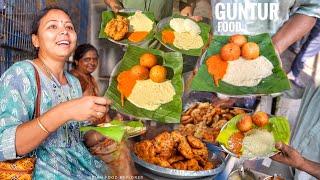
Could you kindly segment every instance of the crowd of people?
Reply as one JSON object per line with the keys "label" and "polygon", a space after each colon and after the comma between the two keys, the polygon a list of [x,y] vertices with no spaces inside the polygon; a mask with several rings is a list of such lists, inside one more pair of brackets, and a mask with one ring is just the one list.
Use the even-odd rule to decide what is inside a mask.
{"label": "crowd of people", "polygon": [[[59,7],[46,7],[37,14],[32,27],[32,43],[36,50],[36,57],[18,62],[11,66],[0,78],[0,161],[12,160],[35,154],[37,159],[33,173],[33,178],[38,179],[102,179],[114,172],[112,165],[91,154],[83,142],[82,136],[79,130],[81,126],[89,123],[94,124],[108,121],[108,107],[112,102],[104,97],[99,97],[100,93],[98,85],[91,73],[95,71],[99,62],[99,55],[97,49],[89,44],[82,44],[76,47],[77,37],[73,23],[67,11]],[[292,137],[290,147],[280,142],[275,145],[280,152],[271,158],[288,165],[296,169],[294,176],[298,179],[305,179],[320,178],[320,134],[318,130],[320,126],[320,112],[319,108],[320,96],[320,88],[314,85],[309,85],[305,89],[296,125]],[[292,71],[295,77],[300,73],[305,58],[318,53],[320,46],[319,33],[320,3],[311,0],[307,1],[291,0],[288,1],[278,1],[280,8],[285,14],[281,13],[279,20],[270,29],[270,22],[261,22],[259,28],[273,35],[272,39],[276,50],[280,54],[286,50],[292,44],[311,32],[293,64]],[[161,0],[157,1],[145,0],[134,1],[130,0],[105,0],[106,5],[116,12],[123,8],[130,8],[154,12],[156,19],[159,20],[172,14],[172,1]],[[187,0],[187,6],[181,10],[181,14],[189,16],[199,22],[202,17],[192,14],[197,2]],[[64,70],[65,61],[73,54],[75,65],[71,73]],[[40,116],[34,117],[36,96],[39,92],[41,96],[40,107]],[[94,134],[97,142],[91,142],[90,147],[106,139]],[[41,91],[37,91],[37,83],[36,76],[37,72],[40,80]],[[217,2],[228,3],[233,2],[225,0],[220,1],[212,0],[211,4],[212,8]],[[258,29],[248,25],[246,31],[254,33]],[[213,16],[213,25],[215,20]]]}

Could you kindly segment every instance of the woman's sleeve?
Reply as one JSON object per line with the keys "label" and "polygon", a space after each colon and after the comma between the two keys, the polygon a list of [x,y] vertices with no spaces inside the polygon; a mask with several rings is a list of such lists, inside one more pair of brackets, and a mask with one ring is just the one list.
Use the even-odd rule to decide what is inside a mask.
{"label": "woman's sleeve", "polygon": [[14,65],[6,71],[0,79],[0,161],[19,158],[16,154],[15,140],[16,130],[19,125],[33,118],[35,92],[35,88],[33,84],[30,80],[31,77],[27,75],[26,71],[29,68],[23,68],[23,66]]}
{"label": "woman's sleeve", "polygon": [[308,16],[317,17],[315,18],[320,18],[320,5],[319,0],[298,0],[299,6],[296,12],[295,13],[303,14]]}

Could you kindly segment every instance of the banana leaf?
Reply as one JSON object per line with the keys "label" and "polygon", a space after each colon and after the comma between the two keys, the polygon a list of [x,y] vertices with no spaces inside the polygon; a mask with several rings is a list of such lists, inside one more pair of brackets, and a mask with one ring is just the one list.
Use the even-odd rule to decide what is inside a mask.
{"label": "banana leaf", "polygon": [[281,68],[280,61],[277,56],[269,34],[263,34],[252,36],[247,36],[249,42],[254,42],[258,44],[260,48],[260,54],[266,57],[274,66],[273,70],[273,74],[263,79],[258,85],[253,87],[235,86],[232,85],[220,80],[219,83],[219,87],[215,86],[212,76],[208,72],[207,67],[205,63],[208,57],[212,55],[219,54],[220,50],[223,45],[227,43],[230,36],[215,36],[205,54],[202,64],[199,69],[198,72],[192,81],[191,89],[195,91],[199,91],[216,92],[228,95],[233,95],[264,94],[270,94],[282,92],[286,90],[290,89],[290,84],[285,73]]}
{"label": "banana leaf", "polygon": [[[153,49],[146,49],[135,46],[129,45],[127,50],[120,63],[113,71],[111,79],[111,83],[106,91],[105,96],[113,100],[111,107],[116,110],[122,113],[134,116],[135,118],[142,119],[154,120],[167,123],[179,123],[182,109],[182,102],[181,97],[183,93],[182,70],[182,54],[178,52],[168,52],[166,53],[162,51]],[[170,78],[176,94],[171,102],[162,105],[154,111],[150,111],[142,108],[138,108],[127,100],[126,99],[124,103],[124,107],[121,106],[121,96],[117,88],[117,82],[116,78],[121,71],[129,70],[133,66],[139,64],[139,59],[141,55],[148,52],[149,52],[157,56],[159,62],[163,61],[163,64],[167,69],[169,73],[172,72],[172,78]]]}
{"label": "banana leaf", "polygon": [[[131,42],[127,39],[124,39],[119,41],[113,40],[114,39],[108,37],[106,33],[104,31],[105,27],[109,21],[110,21],[117,16],[116,15],[113,11],[103,11],[102,14],[101,25],[100,27],[99,38],[106,38],[111,41],[116,43],[123,44],[140,44],[149,40],[151,40],[154,38],[155,26],[155,18],[153,13],[151,12],[143,12],[146,16],[154,22],[154,27],[149,33],[146,38],[142,41],[137,43]],[[135,12],[120,12],[116,14],[126,17],[128,17],[134,15]]]}
{"label": "banana leaf", "polygon": [[208,43],[209,39],[209,34],[211,30],[211,26],[205,23],[201,22],[197,22],[197,23],[200,27],[201,31],[200,36],[202,37],[203,43],[204,44],[203,47],[197,49],[193,49],[187,50],[180,49],[171,44],[167,44],[162,41],[162,36],[161,32],[168,29],[171,30],[169,23],[172,18],[184,18],[184,19],[188,18],[188,17],[177,15],[173,15],[173,16],[167,19],[164,19],[162,23],[161,20],[158,24],[157,30],[155,36],[155,38],[161,42],[164,46],[169,47],[169,49],[180,52],[183,54],[189,55],[192,56],[199,56],[202,54],[204,46],[205,48]]}
{"label": "banana leaf", "polygon": [[[263,127],[263,129],[265,129],[272,133],[276,143],[280,141],[286,144],[289,144],[290,136],[290,126],[288,120],[284,117],[279,116],[277,117],[273,117],[269,118],[269,124]],[[218,142],[228,148],[229,148],[228,140],[234,133],[239,132],[238,128],[236,126],[237,122],[241,119],[243,115],[239,115],[234,117],[227,123],[227,124],[225,128],[221,130],[216,140]],[[255,124],[253,128],[258,128]],[[277,151],[277,149],[273,148],[273,151]]]}
{"label": "banana leaf", "polygon": [[82,132],[86,132],[92,130],[96,131],[105,136],[117,142],[121,142],[125,134],[125,130],[124,126],[118,126],[102,127],[86,126],[84,127],[80,127],[80,131]]}

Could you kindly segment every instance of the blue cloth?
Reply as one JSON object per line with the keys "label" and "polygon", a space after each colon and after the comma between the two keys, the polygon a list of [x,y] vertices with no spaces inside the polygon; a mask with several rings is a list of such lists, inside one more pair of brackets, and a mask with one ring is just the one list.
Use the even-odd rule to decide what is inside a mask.
{"label": "blue cloth", "polygon": [[294,60],[291,67],[292,72],[295,77],[299,77],[298,76],[303,68],[305,63],[306,62],[308,58],[316,56],[320,51],[320,19],[318,18],[315,25],[312,29],[306,41],[303,45],[300,51]]}
{"label": "blue cloth", "polygon": [[[104,179],[107,171],[106,167],[102,161],[91,155],[82,142],[79,129],[81,123],[77,121],[69,121],[62,126],[56,131],[50,134],[48,138],[43,142],[39,146],[35,151],[37,158],[33,178],[36,179]],[[17,126],[33,118],[35,100],[37,91],[34,73],[34,69],[30,61],[22,61],[16,63],[7,70],[2,76],[0,80],[0,160],[6,160],[19,158],[16,153],[15,142],[15,135]],[[41,115],[62,102],[80,97],[82,93],[79,81],[69,73],[65,72],[66,77],[68,81],[68,85],[63,88],[56,87],[61,85],[46,76],[38,69],[41,81]]]}
{"label": "blue cloth", "polygon": [[[312,161],[320,163],[320,135],[319,131],[320,127],[320,87],[316,87],[310,84],[306,89],[303,96],[297,120],[295,127],[292,132],[293,132],[291,143],[293,147],[299,151],[304,157]],[[299,180],[301,179],[306,180],[317,179],[304,172],[296,170],[295,179]]]}

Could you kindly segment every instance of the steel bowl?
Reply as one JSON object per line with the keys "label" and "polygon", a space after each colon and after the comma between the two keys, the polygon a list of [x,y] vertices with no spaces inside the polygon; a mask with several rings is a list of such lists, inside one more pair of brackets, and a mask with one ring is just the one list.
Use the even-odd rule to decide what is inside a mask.
{"label": "steel bowl", "polygon": [[220,162],[219,166],[214,169],[209,170],[197,171],[180,170],[176,169],[166,168],[149,163],[141,159],[132,152],[131,151],[131,156],[134,162],[145,168],[149,170],[154,174],[164,177],[176,179],[186,179],[201,178],[209,176],[213,176],[223,171],[225,167],[225,160],[219,155],[209,150],[211,154],[209,154],[209,160],[216,161]]}

